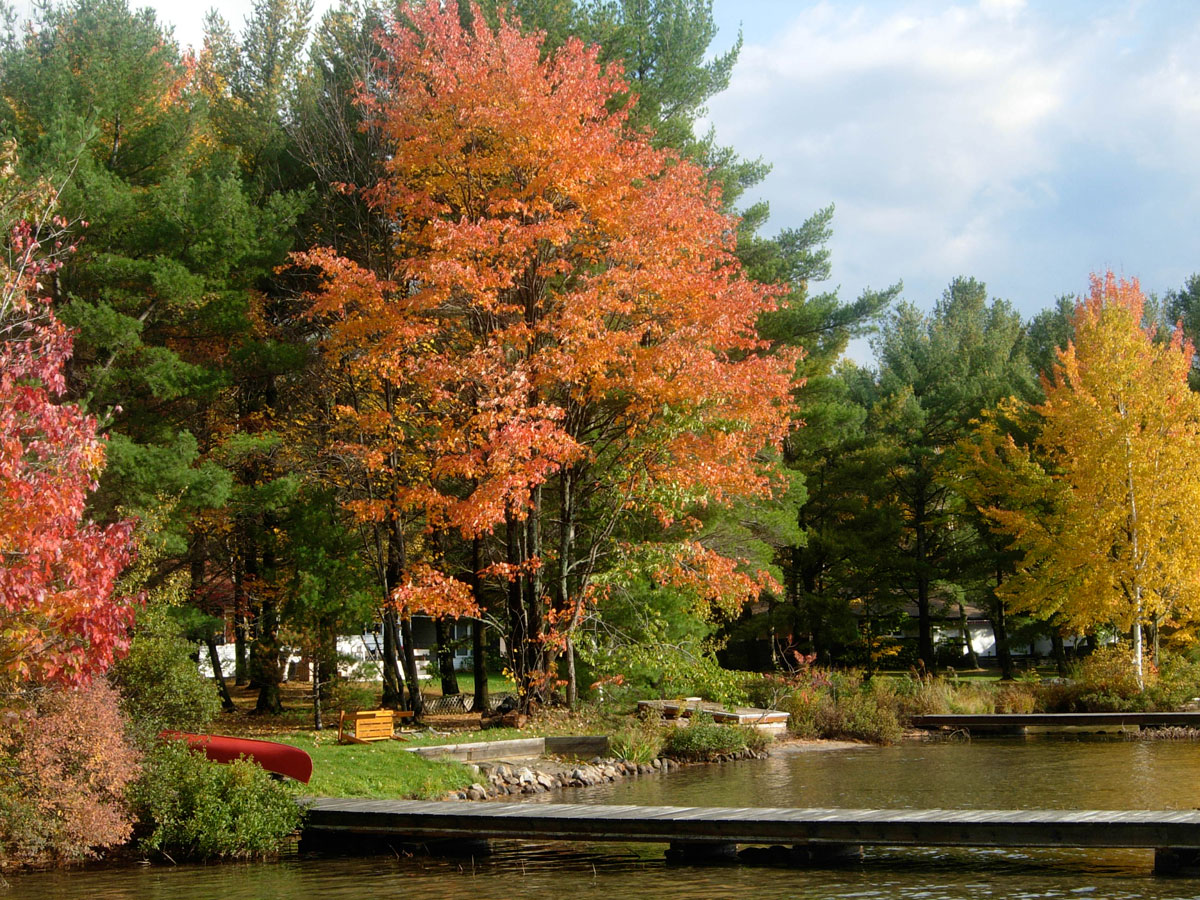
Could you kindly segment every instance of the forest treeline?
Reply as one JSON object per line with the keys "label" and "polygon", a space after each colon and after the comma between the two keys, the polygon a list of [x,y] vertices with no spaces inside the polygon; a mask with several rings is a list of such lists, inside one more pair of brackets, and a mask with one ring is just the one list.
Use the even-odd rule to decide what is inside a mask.
{"label": "forest treeline", "polygon": [[[741,40],[720,47],[706,0],[527,0],[444,11],[436,5],[344,2],[314,21],[306,2],[261,0],[241,26],[209,15],[203,47],[183,50],[153,14],[117,0],[75,0],[10,24],[0,47],[0,138],[6,141],[5,199],[48,185],[59,225],[35,291],[75,337],[61,357],[64,398],[96,419],[105,455],[87,515],[113,528],[133,523],[140,567],[121,593],[168,605],[214,658],[230,611],[240,682],[258,685],[262,711],[278,710],[282,647],[298,647],[317,660],[317,682],[333,678],[336,635],[378,627],[384,646],[384,704],[421,707],[412,616],[434,617],[444,690],[456,691],[453,624],[470,625],[476,702],[486,703],[488,656],[512,673],[527,704],[613,680],[698,692],[721,681],[725,666],[787,668],[801,659],[866,667],[960,662],[962,641],[939,648],[934,637],[977,610],[991,621],[1005,675],[1016,643],[1100,633],[1189,642],[1197,586],[1193,530],[1197,425],[1188,340],[1200,325],[1200,278],[1149,302],[1132,282],[1099,276],[1084,299],[1057,298],[1029,322],[972,277],[954,277],[940,298],[903,298],[900,282],[850,299],[829,290],[832,205],[798,227],[767,235],[768,204],[742,202],[770,166],[698,129],[706,101],[727,86]],[[869,335],[876,359],[867,367],[844,358],[848,341]],[[896,638],[911,617],[916,639]],[[1,519],[22,516],[8,498]]]}

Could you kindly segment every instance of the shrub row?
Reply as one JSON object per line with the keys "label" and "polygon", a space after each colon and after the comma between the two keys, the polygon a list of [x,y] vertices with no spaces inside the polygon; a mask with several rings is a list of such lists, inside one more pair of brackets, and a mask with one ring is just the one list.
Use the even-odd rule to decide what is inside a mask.
{"label": "shrub row", "polygon": [[896,740],[913,716],[924,714],[963,714],[1166,710],[1177,709],[1200,693],[1200,664],[1181,655],[1166,656],[1159,667],[1144,661],[1144,687],[1139,690],[1129,650],[1117,644],[1097,651],[1075,665],[1070,678],[1041,681],[1034,676],[1018,682],[983,682],[913,672],[904,677],[882,676],[865,679],[860,671],[830,671],[808,667],[790,676],[749,676],[746,691],[753,704],[783,710],[790,714],[789,729],[798,736],[808,738],[847,738],[887,744]]}

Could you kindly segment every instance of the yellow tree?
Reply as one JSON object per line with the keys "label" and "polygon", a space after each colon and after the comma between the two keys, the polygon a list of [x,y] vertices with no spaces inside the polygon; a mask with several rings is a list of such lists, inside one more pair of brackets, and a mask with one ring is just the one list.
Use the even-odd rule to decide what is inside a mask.
{"label": "yellow tree", "polygon": [[1093,277],[1089,296],[1075,306],[1073,341],[1061,352],[1045,384],[1045,402],[1033,408],[1038,433],[1032,457],[1020,452],[1010,438],[1002,451],[996,445],[996,434],[980,436],[992,462],[1006,457],[1013,480],[1010,501],[983,509],[995,528],[1010,535],[1023,556],[1005,591],[1014,607],[1044,614],[1055,613],[1064,624],[1086,630],[1107,622],[1131,633],[1138,683],[1142,683],[1142,625],[1169,617],[1186,622],[1200,601],[1200,525],[1194,512],[1200,507],[1200,400],[1187,386],[1193,351],[1177,329],[1168,341],[1156,341],[1156,326],[1143,325],[1144,298],[1136,281],[1119,280],[1111,273]]}

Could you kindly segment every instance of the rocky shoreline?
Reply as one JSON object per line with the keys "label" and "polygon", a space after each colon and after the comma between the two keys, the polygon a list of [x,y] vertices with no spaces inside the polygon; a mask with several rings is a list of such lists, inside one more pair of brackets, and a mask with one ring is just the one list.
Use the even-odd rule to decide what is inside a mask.
{"label": "rocky shoreline", "polygon": [[627,778],[667,774],[682,767],[747,759],[761,759],[770,756],[769,752],[748,750],[738,753],[721,755],[711,760],[700,762],[683,761],[666,757],[656,758],[647,763],[637,763],[621,759],[596,757],[586,762],[548,758],[532,760],[494,761],[471,763],[467,766],[480,778],[466,789],[449,792],[446,799],[476,801],[517,797],[570,788],[594,786]]}

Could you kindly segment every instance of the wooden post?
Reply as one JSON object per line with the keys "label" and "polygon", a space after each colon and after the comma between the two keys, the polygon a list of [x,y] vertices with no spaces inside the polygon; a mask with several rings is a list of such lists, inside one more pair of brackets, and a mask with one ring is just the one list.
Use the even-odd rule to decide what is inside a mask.
{"label": "wooden post", "polygon": [[1200,876],[1200,848],[1187,848],[1168,847],[1155,849],[1154,858],[1154,875],[1178,875],[1190,877]]}
{"label": "wooden post", "polygon": [[739,862],[737,843],[731,843],[696,841],[672,841],[666,853],[666,860],[671,863],[683,863],[691,865],[702,864],[726,864]]}

